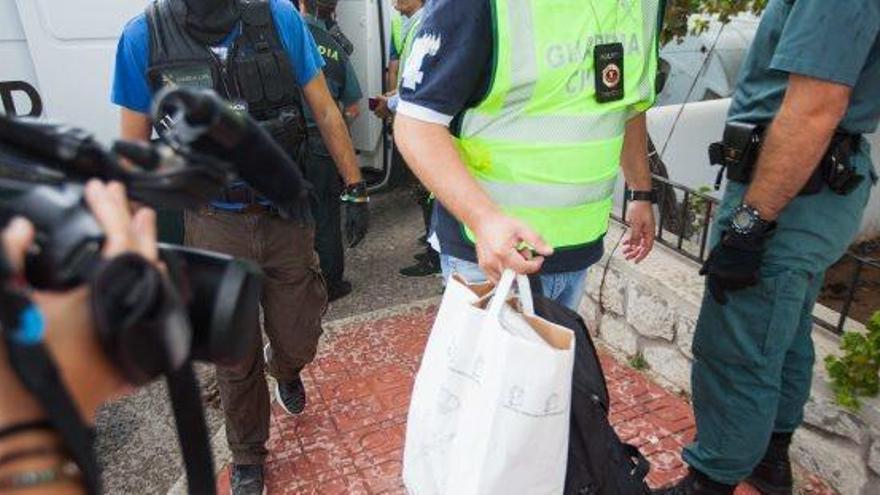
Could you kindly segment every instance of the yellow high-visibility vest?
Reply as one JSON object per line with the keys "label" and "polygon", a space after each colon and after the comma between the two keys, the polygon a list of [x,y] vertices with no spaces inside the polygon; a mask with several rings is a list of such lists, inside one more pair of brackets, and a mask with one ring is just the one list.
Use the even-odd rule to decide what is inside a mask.
{"label": "yellow high-visibility vest", "polygon": [[[653,105],[658,59],[658,40],[662,0],[536,0],[493,0],[495,54],[491,86],[482,103],[464,113],[456,141],[468,169],[498,205],[509,214],[526,222],[555,248],[577,247],[596,241],[607,231],[614,187],[618,176],[626,121]],[[597,102],[594,78],[594,46],[620,42],[623,46],[623,99],[611,102]]]}

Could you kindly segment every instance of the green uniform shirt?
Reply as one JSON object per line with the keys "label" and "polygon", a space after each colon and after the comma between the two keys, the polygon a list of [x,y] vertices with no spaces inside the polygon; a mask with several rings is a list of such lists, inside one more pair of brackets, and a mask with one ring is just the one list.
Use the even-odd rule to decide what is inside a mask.
{"label": "green uniform shirt", "polygon": [[[311,16],[306,16],[305,18],[325,63],[324,71],[328,88],[332,97],[345,108],[363,99],[363,94],[350,59],[344,52],[341,46],[333,40],[329,33],[326,23]],[[310,128],[317,127],[310,110],[307,106],[305,112],[307,123]]]}
{"label": "green uniform shirt", "polygon": [[869,134],[876,131],[880,117],[880,9],[880,0],[770,0],[741,73],[729,114],[729,120],[765,124],[772,120],[780,108],[787,84],[789,74],[793,73],[842,84],[853,88],[851,103],[846,115],[839,125],[841,129],[851,133]]}

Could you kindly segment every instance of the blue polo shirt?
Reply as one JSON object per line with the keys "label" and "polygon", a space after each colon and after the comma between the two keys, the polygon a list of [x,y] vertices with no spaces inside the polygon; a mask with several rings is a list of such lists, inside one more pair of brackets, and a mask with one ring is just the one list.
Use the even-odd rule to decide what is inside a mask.
{"label": "blue polo shirt", "polygon": [[[399,91],[401,100],[397,108],[398,113],[427,122],[448,126],[454,135],[458,132],[461,117],[466,110],[478,106],[489,90],[494,62],[494,36],[491,0],[433,0],[424,7],[424,16],[415,42],[422,38],[431,38],[433,42],[422,60],[409,62],[399,70],[403,71]],[[473,262],[477,261],[475,247],[465,234],[463,226],[441,204],[437,210],[436,229],[442,253]],[[542,267],[543,273],[560,273],[584,270],[601,259],[604,247],[602,238],[588,245],[556,250],[554,255],[547,257]]]}
{"label": "blue polo shirt", "polygon": [[850,133],[870,134],[877,130],[880,117],[880,0],[848,0],[844,2],[829,0],[770,0],[740,75],[729,113],[729,120],[767,125],[774,118],[782,103],[790,74],[798,74],[852,87],[852,94],[850,106],[840,124],[840,128]]}
{"label": "blue polo shirt", "polygon": [[[113,103],[139,113],[148,114],[151,108],[153,93],[147,74],[150,58],[150,37],[148,23],[145,13],[141,13],[127,23],[118,43],[114,76],[111,97]],[[284,0],[269,0],[272,17],[282,45],[287,54],[293,68],[298,86],[303,87],[318,75],[324,63],[309,30],[291,2]],[[227,56],[241,32],[240,22],[218,46],[212,47],[212,51],[222,58]],[[215,200],[212,205],[221,209],[235,211],[243,209],[246,205]],[[244,182],[236,181],[231,187],[243,186]],[[270,204],[265,200],[260,200],[264,204]]]}

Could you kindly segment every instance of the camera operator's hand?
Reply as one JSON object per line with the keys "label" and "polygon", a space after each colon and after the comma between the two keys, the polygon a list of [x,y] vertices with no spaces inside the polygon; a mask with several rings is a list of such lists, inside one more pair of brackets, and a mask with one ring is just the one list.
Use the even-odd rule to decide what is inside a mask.
{"label": "camera operator's hand", "polygon": [[[89,303],[90,293],[86,288],[79,288],[67,294],[36,293],[33,298],[45,315],[47,330],[47,343],[65,378],[65,382],[80,405],[81,412],[89,421],[93,418],[96,410],[103,402],[126,391],[128,387],[117,370],[106,357],[95,332]],[[86,185],[85,196],[87,204],[106,235],[103,253],[106,260],[131,251],[154,263],[158,262],[158,250],[155,213],[150,208],[141,208],[132,216],[124,186],[119,183],[104,184],[98,181],[91,181]],[[68,331],[72,321],[76,331]]]}
{"label": "camera operator's hand", "polygon": [[[97,407],[129,389],[120,373],[109,361],[96,333],[90,304],[91,296],[87,285],[65,292],[33,292],[29,294],[43,321],[43,340],[67,390],[86,424],[94,424]],[[23,456],[0,466],[0,477],[3,481],[20,480],[43,473],[58,475],[71,459],[61,446],[61,440],[56,431],[46,428],[45,412],[36,399],[23,385],[11,367],[4,340],[0,338],[0,429],[16,432],[0,438],[0,456]],[[103,252],[106,259],[126,253],[134,253],[153,262],[159,258],[156,237],[155,213],[144,208],[132,216],[129,211],[124,187],[119,184],[106,185],[94,180],[86,186],[86,201],[107,236]],[[20,284],[26,255],[34,240],[34,228],[29,221],[17,217],[2,231],[2,246],[9,283]],[[40,483],[21,492],[63,494],[83,492],[80,477],[61,477],[53,483]]]}
{"label": "camera operator's hand", "polygon": [[[47,347],[55,360],[65,382],[86,421],[93,422],[97,408],[106,401],[126,391],[128,387],[117,370],[106,357],[96,334],[90,308],[90,292],[85,286],[65,292],[35,292],[30,295],[42,314],[46,327],[45,339]],[[153,262],[158,260],[155,213],[145,207],[132,216],[129,210],[124,186],[117,183],[106,185],[96,180],[86,185],[86,201],[106,235],[104,257],[110,258],[126,252],[133,252]],[[33,242],[33,228],[27,220],[16,219],[3,232],[4,250],[11,266],[20,271],[24,263],[24,254]],[[5,358],[0,366],[7,367]]]}
{"label": "camera operator's hand", "polygon": [[14,217],[2,233],[2,243],[4,259],[7,264],[4,268],[10,273],[3,273],[4,277],[22,272],[27,252],[34,240],[35,232],[33,225],[26,219],[19,217]]}
{"label": "camera operator's hand", "polygon": [[[0,477],[7,481],[13,476],[46,471],[67,462],[68,458],[60,447],[60,440],[55,432],[37,427],[24,428],[18,433],[7,437],[0,441],[0,456],[14,456],[22,452],[44,452],[38,456],[25,456],[17,461],[7,462],[0,468]],[[36,399],[22,384],[10,366],[4,340],[0,338],[0,429],[39,423],[45,416],[42,408]],[[2,232],[2,247],[8,273],[4,273],[5,283],[12,283],[12,278],[21,276],[26,256],[34,241],[35,229],[27,219],[14,218]],[[57,325],[59,315],[64,318],[64,330],[70,329],[80,335],[91,328],[87,322],[82,327],[67,315],[67,309],[88,307],[81,296],[84,291],[76,290],[52,303],[41,306],[41,312],[49,325]],[[57,482],[20,491],[27,493],[78,494],[83,493],[82,488],[71,480]],[[47,332],[46,339],[54,339],[60,332]],[[87,361],[93,356],[81,353],[77,359]],[[81,349],[81,343],[77,341],[72,349]],[[93,423],[93,414],[86,417]],[[52,315],[50,324],[47,309]]]}
{"label": "camera operator's hand", "polygon": [[345,232],[347,243],[349,248],[353,248],[360,244],[367,234],[369,227],[369,197],[367,191],[367,187],[365,182],[360,182],[346,187],[341,199],[344,203],[345,217]]}
{"label": "camera operator's hand", "polygon": [[127,252],[133,252],[152,262],[157,262],[159,253],[157,239],[156,216],[154,210],[144,207],[140,208],[132,215],[129,208],[130,204],[126,196],[125,188],[121,183],[112,182],[106,185],[98,181],[91,181],[86,185],[85,196],[86,200],[93,214],[105,232],[106,239],[103,252],[106,259]]}

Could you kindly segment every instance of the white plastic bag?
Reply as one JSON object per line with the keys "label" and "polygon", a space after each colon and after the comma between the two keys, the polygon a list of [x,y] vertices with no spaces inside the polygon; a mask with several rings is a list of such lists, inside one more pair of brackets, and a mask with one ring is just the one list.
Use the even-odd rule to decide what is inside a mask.
{"label": "white plastic bag", "polygon": [[471,368],[479,334],[478,329],[486,312],[477,306],[477,302],[494,288],[491,284],[468,285],[462,278],[453,275],[449,280],[423,355],[421,365],[415,381],[408,416],[403,467],[403,476],[407,486],[419,487],[417,493],[441,493],[446,476],[450,445],[455,433],[461,398],[473,384],[467,373]]}
{"label": "white plastic bag", "polygon": [[[411,405],[404,458],[404,482],[409,492],[416,495],[562,494],[567,461],[572,369],[575,345],[573,332],[535,317],[527,278],[505,272],[488,306],[471,290],[471,297],[462,297],[461,286],[448,288],[443,303],[449,311],[439,313],[418,375]],[[508,303],[514,280],[519,284],[519,308]],[[466,308],[463,303],[468,298],[472,301]]]}

